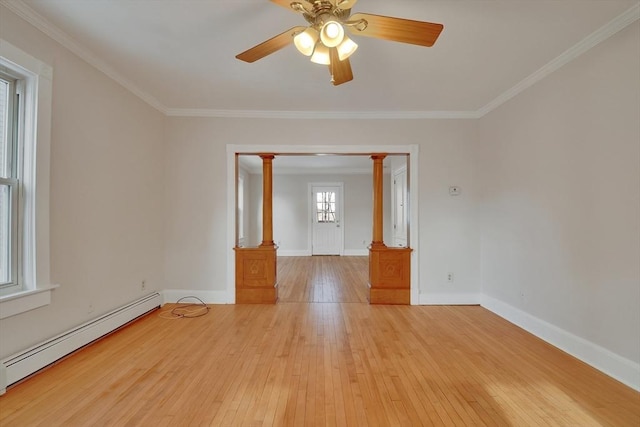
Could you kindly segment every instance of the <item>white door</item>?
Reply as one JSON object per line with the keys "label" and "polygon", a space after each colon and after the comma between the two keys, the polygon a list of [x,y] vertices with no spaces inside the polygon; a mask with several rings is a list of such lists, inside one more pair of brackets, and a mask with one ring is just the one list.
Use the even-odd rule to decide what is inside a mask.
{"label": "white door", "polygon": [[394,201],[393,206],[393,219],[394,223],[393,228],[394,246],[399,247],[407,247],[407,217],[408,219],[407,204],[408,197],[407,190],[407,181],[406,168],[403,167],[393,174],[393,197]]}
{"label": "white door", "polygon": [[330,185],[321,185],[311,184],[311,207],[312,255],[341,255],[343,251],[342,205],[342,184]]}

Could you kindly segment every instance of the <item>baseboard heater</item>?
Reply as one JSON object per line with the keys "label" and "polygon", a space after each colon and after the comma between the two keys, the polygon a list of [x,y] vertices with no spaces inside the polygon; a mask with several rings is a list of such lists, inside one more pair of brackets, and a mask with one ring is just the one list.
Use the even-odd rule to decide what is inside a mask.
{"label": "baseboard heater", "polygon": [[150,311],[161,306],[162,300],[160,294],[156,292],[110,312],[33,347],[7,358],[0,363],[0,394],[4,394],[7,387],[21,380],[43,368],[132,321]]}

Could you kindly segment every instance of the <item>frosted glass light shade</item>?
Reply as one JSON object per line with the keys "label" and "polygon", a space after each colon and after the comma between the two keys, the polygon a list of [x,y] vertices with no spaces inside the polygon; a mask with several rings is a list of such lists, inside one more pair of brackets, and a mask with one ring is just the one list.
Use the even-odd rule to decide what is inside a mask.
{"label": "frosted glass light shade", "polygon": [[324,43],[318,42],[312,55],[310,61],[317,64],[326,65],[330,65],[330,51],[328,47],[323,44]]}
{"label": "frosted glass light shade", "polygon": [[296,47],[303,55],[310,56],[313,54],[314,48],[318,40],[318,31],[310,27],[294,37],[294,44]]}
{"label": "frosted glass light shade", "polygon": [[320,32],[320,38],[322,42],[325,46],[330,48],[338,46],[342,42],[344,38],[344,29],[340,23],[336,21],[330,20],[323,25]]}
{"label": "frosted glass light shade", "polygon": [[337,47],[339,60],[342,61],[348,58],[357,50],[358,46],[354,41],[349,38],[350,37],[345,36],[343,42]]}

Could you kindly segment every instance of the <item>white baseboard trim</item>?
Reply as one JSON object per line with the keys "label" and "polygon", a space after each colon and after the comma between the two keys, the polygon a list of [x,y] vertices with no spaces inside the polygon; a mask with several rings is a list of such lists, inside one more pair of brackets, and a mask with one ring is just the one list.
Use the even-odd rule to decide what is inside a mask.
{"label": "white baseboard trim", "polygon": [[370,254],[369,253],[368,249],[345,249],[344,252],[344,256],[367,256]]}
{"label": "white baseboard trim", "polygon": [[207,304],[235,304],[235,299],[229,296],[226,291],[214,291],[192,290],[185,290],[167,289],[169,290],[162,290],[163,304],[170,303],[175,303],[182,298],[192,296],[198,298]]}
{"label": "white baseboard trim", "polygon": [[483,294],[481,305],[492,312],[573,356],[634,389],[640,392],[640,364],[634,362],[618,355],[598,345],[542,320],[504,302]]}
{"label": "white baseboard trim", "polygon": [[92,342],[106,335],[161,305],[161,295],[156,292],[110,312],[45,341],[37,345],[4,359],[0,364],[0,394],[4,394],[6,387],[19,381]]}
{"label": "white baseboard trim", "polygon": [[277,254],[278,256],[299,257],[307,256],[311,256],[311,252],[308,250],[282,250],[278,249]]}
{"label": "white baseboard trim", "polygon": [[419,305],[479,305],[481,302],[481,295],[476,293],[421,293],[419,297]]}

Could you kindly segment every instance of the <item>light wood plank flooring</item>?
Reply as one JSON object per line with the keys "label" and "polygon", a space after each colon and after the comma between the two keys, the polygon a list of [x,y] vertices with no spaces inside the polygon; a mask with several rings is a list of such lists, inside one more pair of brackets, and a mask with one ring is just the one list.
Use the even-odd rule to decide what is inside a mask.
{"label": "light wood plank flooring", "polygon": [[391,306],[345,303],[289,303],[273,305],[215,305],[206,316],[192,319],[167,320],[156,311],[9,390],[0,400],[0,426],[397,426],[640,426],[640,395],[480,307]]}
{"label": "light wood plank flooring", "polygon": [[278,302],[356,302],[367,303],[368,287],[368,257],[314,256],[308,257],[278,257]]}

